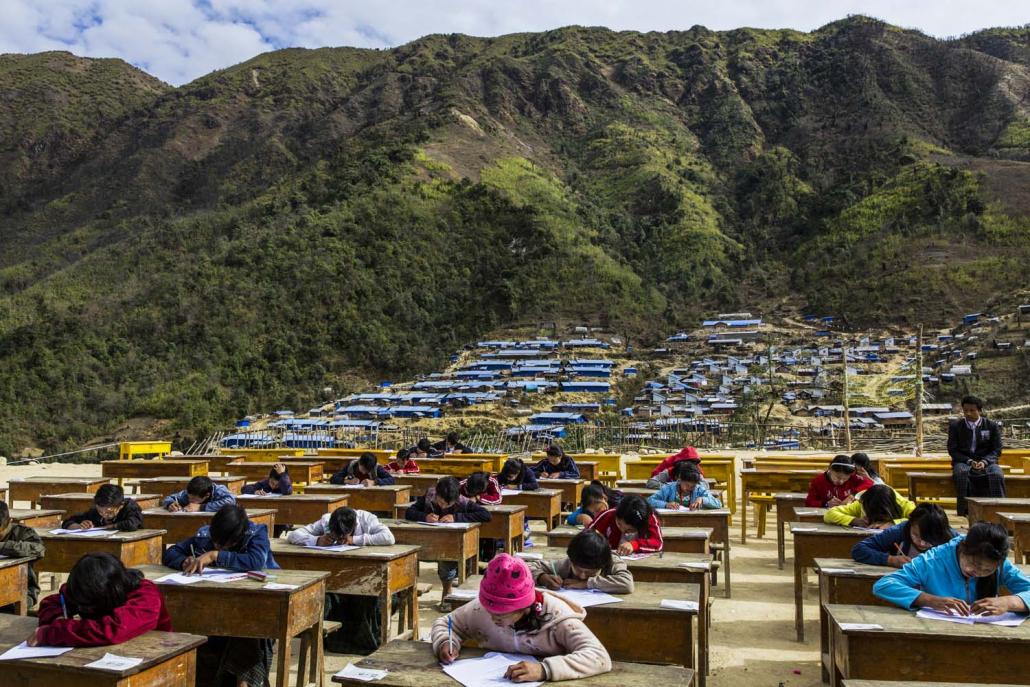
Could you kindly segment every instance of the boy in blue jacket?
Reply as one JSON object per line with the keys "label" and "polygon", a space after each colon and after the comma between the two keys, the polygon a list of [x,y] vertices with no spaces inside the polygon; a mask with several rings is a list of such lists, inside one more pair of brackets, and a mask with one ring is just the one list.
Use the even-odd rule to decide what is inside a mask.
{"label": "boy in blue jacket", "polygon": [[857,543],[852,547],[852,556],[855,561],[865,564],[900,568],[909,563],[916,557],[936,546],[944,545],[956,536],[956,532],[950,527],[947,515],[941,507],[935,504],[923,503],[916,507],[905,522],[895,525]]}
{"label": "boy in blue jacket", "polygon": [[649,504],[656,509],[675,509],[686,508],[690,510],[722,508],[721,502],[717,497],[710,493],[704,480],[698,468],[693,462],[682,461],[672,466],[674,480],[663,485],[659,490],[648,499]]}
{"label": "boy in blue jacket", "polygon": [[[940,612],[958,615],[998,615],[1006,612],[1027,613],[1030,608],[1030,580],[1007,557],[1009,544],[1006,530],[995,523],[979,522],[972,526],[965,537],[958,536],[946,544],[934,548],[907,564],[900,570],[883,577],[874,584],[873,591],[878,597],[903,608],[929,607]],[[999,597],[999,591],[1004,586],[1011,594]]]}
{"label": "boy in blue jacket", "polygon": [[288,469],[284,463],[276,463],[271,469],[267,478],[261,481],[246,485],[242,488],[241,492],[246,495],[256,495],[260,496],[273,494],[287,496],[292,494],[292,481],[288,472]]}
{"label": "boy in blue jacket", "polygon": [[540,461],[532,469],[538,478],[553,479],[580,479],[580,473],[578,467],[572,458],[560,447],[556,445],[550,445],[547,450],[545,458]]}
{"label": "boy in blue jacket", "polygon": [[189,512],[215,512],[227,505],[235,505],[236,501],[234,496],[227,487],[215,483],[209,478],[205,476],[198,476],[191,479],[188,483],[186,489],[166,497],[162,502],[162,506],[172,512],[184,511]]}
{"label": "boy in blue jacket", "polygon": [[330,479],[330,483],[341,485],[353,485],[374,486],[395,485],[395,479],[384,467],[379,465],[376,456],[370,452],[366,452],[333,475]]}

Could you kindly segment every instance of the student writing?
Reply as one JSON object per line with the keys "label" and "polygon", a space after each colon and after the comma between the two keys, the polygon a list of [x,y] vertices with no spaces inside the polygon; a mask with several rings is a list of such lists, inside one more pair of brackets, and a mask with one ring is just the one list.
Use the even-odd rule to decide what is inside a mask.
{"label": "student writing", "polygon": [[531,468],[518,458],[509,458],[503,465],[497,476],[497,480],[502,489],[510,489],[528,491],[534,491],[540,488],[535,474]]}
{"label": "student writing", "polygon": [[292,482],[286,465],[282,463],[276,463],[270,470],[268,477],[264,480],[246,485],[242,489],[242,493],[248,495],[261,495],[276,494],[285,496],[293,493]]}
{"label": "student writing", "polygon": [[832,460],[827,470],[812,479],[806,499],[806,506],[831,508],[838,505],[845,505],[854,501],[856,494],[867,489],[873,485],[872,481],[858,475],[850,456],[844,455],[837,455]]}
{"label": "student writing", "polygon": [[101,486],[94,495],[93,505],[87,512],[71,516],[62,523],[62,527],[66,529],[88,529],[98,527],[107,527],[122,531],[135,531],[143,527],[143,514],[138,504],[132,499],[126,499],[122,488],[116,485],[108,484]]}
{"label": "student writing", "polygon": [[949,524],[947,514],[936,504],[923,503],[916,506],[904,523],[895,525],[857,543],[852,547],[852,557],[855,561],[871,565],[889,566],[900,568],[931,548],[947,543],[957,535]]}
{"label": "student writing", "polygon": [[388,527],[381,523],[377,516],[367,511],[354,509],[349,507],[340,507],[312,523],[290,531],[287,535],[287,541],[291,544],[303,546],[334,546],[342,544],[361,546],[386,546],[395,544],[394,536]]}
{"label": "student writing", "polygon": [[[44,554],[45,548],[42,540],[35,530],[19,523],[15,523],[11,518],[9,508],[6,502],[0,500],[0,556],[16,558],[21,557],[41,558]],[[28,569],[27,603],[29,607],[34,606],[39,596],[40,588],[34,565],[30,562]],[[1,611],[10,607],[2,607]]]}
{"label": "student writing", "polygon": [[855,500],[847,504],[832,507],[824,515],[825,523],[847,526],[880,529],[885,529],[899,523],[903,523],[915,508],[915,504],[899,494],[887,485],[879,484],[861,492]]}
{"label": "student writing", "polygon": [[385,467],[385,471],[395,474],[415,474],[420,472],[419,466],[414,458],[410,449],[403,448],[398,450],[394,461],[388,463]]}
{"label": "student writing", "polygon": [[558,446],[552,445],[547,448],[545,458],[538,462],[532,469],[537,478],[558,479],[579,479],[580,473],[575,461]]}
{"label": "student writing", "polygon": [[664,547],[660,524],[650,505],[638,495],[632,494],[624,497],[618,507],[604,512],[589,525],[589,529],[596,530],[606,538],[611,548],[621,555],[627,555],[638,552],[642,553],[659,552]]}
{"label": "student writing", "polygon": [[556,561],[535,560],[527,562],[537,585],[556,590],[563,588],[576,589],[594,589],[613,594],[628,594],[633,592],[634,586],[633,576],[625,562],[613,556],[608,541],[599,533],[593,530],[584,530],[573,537],[567,548],[566,557]]}
{"label": "student writing", "polygon": [[383,466],[379,466],[375,455],[369,452],[365,452],[356,460],[352,461],[345,467],[333,475],[329,481],[333,484],[341,484],[372,486],[395,485],[395,479]]}
{"label": "student writing", "polygon": [[684,509],[692,510],[721,508],[722,504],[718,498],[708,490],[707,485],[696,465],[690,462],[684,461],[676,464],[673,468],[675,480],[662,486],[656,493],[649,497],[648,502],[653,508]]}
{"label": "student writing", "polygon": [[223,485],[214,483],[211,479],[205,476],[198,476],[191,479],[187,484],[186,489],[166,497],[162,502],[162,506],[172,512],[184,511],[189,512],[215,512],[228,505],[236,505],[235,496]]}

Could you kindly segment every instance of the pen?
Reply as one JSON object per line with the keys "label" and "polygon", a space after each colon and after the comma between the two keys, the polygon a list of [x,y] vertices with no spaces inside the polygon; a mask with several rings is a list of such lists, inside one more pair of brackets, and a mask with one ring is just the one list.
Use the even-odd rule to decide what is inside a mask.
{"label": "pen", "polygon": [[449,614],[447,618],[448,624],[448,643],[450,651],[453,655],[454,650],[452,636],[452,616]]}
{"label": "pen", "polygon": [[60,603],[62,610],[63,618],[68,620],[68,616],[67,609],[64,595],[62,592],[59,596]]}

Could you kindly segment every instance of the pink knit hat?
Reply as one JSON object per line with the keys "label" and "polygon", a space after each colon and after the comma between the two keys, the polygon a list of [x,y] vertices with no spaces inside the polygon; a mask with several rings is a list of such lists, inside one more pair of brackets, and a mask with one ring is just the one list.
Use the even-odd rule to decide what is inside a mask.
{"label": "pink knit hat", "polygon": [[491,560],[479,589],[479,602],[487,612],[496,615],[503,615],[530,607],[535,602],[535,591],[533,577],[526,563],[519,558],[501,553]]}

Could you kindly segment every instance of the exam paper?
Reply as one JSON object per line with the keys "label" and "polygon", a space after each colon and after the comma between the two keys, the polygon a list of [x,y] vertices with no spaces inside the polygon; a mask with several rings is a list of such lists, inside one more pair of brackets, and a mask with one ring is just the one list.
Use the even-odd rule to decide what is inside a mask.
{"label": "exam paper", "polygon": [[456,598],[465,599],[478,599],[478,591],[469,589],[451,589],[450,595]]}
{"label": "exam paper", "polygon": [[264,589],[273,590],[290,590],[298,588],[298,585],[291,584],[270,582],[263,586]]}
{"label": "exam paper", "polygon": [[380,680],[384,678],[388,675],[388,671],[357,667],[352,663],[348,663],[346,667],[333,676],[338,677],[362,681],[371,681]]}
{"label": "exam paper", "polygon": [[525,560],[543,560],[543,554],[538,553],[526,552],[517,552],[516,556]]}
{"label": "exam paper", "polygon": [[451,522],[419,522],[416,524],[437,527],[451,528],[460,529],[467,529],[467,523]]}
{"label": "exam paper", "polygon": [[117,671],[121,671],[130,669],[142,663],[144,659],[140,658],[124,657],[109,653],[106,653],[101,659],[85,665],[84,667],[91,668]]}
{"label": "exam paper", "polygon": [[360,548],[360,546],[343,544],[327,546],[321,546],[312,544],[305,547],[317,550],[340,552],[352,550]]}
{"label": "exam paper", "polygon": [[51,534],[80,536],[87,537],[96,537],[114,533],[114,530],[104,528],[76,529],[68,529],[58,528],[50,531]]}
{"label": "exam paper", "polygon": [[816,527],[795,527],[790,531],[795,532],[801,532],[816,531],[819,529]]}
{"label": "exam paper", "polygon": [[518,495],[522,493],[521,490],[514,489],[502,488],[501,491],[502,496]]}
{"label": "exam paper", "polygon": [[598,590],[588,589],[564,589],[564,588],[554,593],[585,608],[592,606],[622,602],[623,599]]}
{"label": "exam paper", "polygon": [[699,610],[698,602],[687,600],[666,599],[662,599],[660,603],[660,607],[663,608],[676,610],[697,611]]}
{"label": "exam paper", "polygon": [[689,569],[709,570],[710,564],[706,562],[702,561],[690,561],[682,563],[677,567],[691,568]]}
{"label": "exam paper", "polygon": [[973,615],[964,616],[960,615],[954,615],[929,608],[922,608],[917,611],[916,616],[925,619],[938,620],[963,624],[991,624],[1009,627],[1019,626],[1027,619],[1027,615],[1008,612],[1003,614],[987,616]]}
{"label": "exam paper", "polygon": [[[482,657],[457,660],[452,664],[443,666],[443,672],[467,687],[510,687],[513,683],[504,676],[508,667],[522,661],[533,662],[539,662],[535,657],[526,655],[489,652]],[[539,687],[544,682],[526,682],[521,684],[530,687]]]}
{"label": "exam paper", "polygon": [[32,658],[50,657],[59,656],[73,649],[70,647],[30,647],[24,641],[0,655],[0,660],[12,660]]}
{"label": "exam paper", "polygon": [[819,572],[831,574],[853,574],[857,571],[851,568],[838,568],[822,567],[824,568],[819,568]]}
{"label": "exam paper", "polygon": [[246,574],[222,569],[212,568],[204,569],[201,574],[186,575],[185,573],[173,573],[156,579],[155,582],[160,583],[186,585],[204,581],[208,582],[225,583],[247,579]]}
{"label": "exam paper", "polygon": [[649,557],[655,554],[651,553],[635,553],[627,555],[623,555],[615,554],[623,560],[641,560]]}
{"label": "exam paper", "polygon": [[858,631],[863,630],[881,630],[885,629],[880,624],[868,623],[840,623],[840,628],[845,631],[852,630]]}

